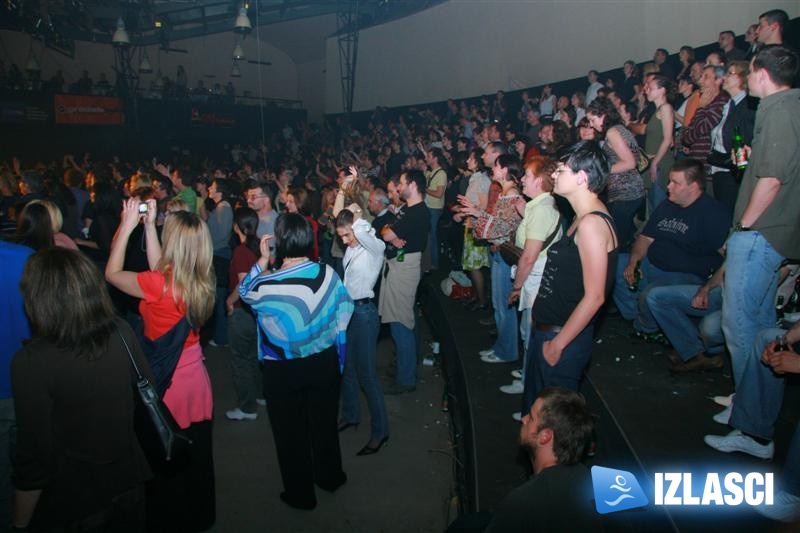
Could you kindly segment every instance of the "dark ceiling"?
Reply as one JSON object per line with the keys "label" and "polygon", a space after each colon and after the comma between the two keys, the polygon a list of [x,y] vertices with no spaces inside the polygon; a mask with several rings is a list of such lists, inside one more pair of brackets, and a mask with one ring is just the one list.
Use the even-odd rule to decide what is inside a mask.
{"label": "dark ceiling", "polygon": [[[323,24],[313,23],[305,27],[297,27],[290,33],[296,37],[297,31],[305,38],[324,38],[341,29],[340,25],[330,26],[337,12],[357,9],[358,28],[364,28],[400,18],[442,2],[443,0],[250,0],[104,0],[3,0],[0,10],[0,28],[26,32],[42,39],[47,46],[71,56],[74,49],[74,41],[110,42],[119,17],[123,18],[133,45],[167,44],[173,41],[233,30],[238,11],[244,5],[253,26],[281,25],[288,22],[323,17],[329,22]],[[326,29],[327,35],[302,35],[307,31],[313,32]],[[291,54],[291,43],[275,43]]]}

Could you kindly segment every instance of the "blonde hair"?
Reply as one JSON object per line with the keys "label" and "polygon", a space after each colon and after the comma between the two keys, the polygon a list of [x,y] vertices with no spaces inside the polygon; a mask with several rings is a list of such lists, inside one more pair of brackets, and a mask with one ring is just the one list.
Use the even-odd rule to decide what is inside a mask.
{"label": "blonde hair", "polygon": [[63,226],[63,217],[61,212],[54,202],[47,200],[41,200],[37,199],[29,202],[29,204],[41,204],[47,209],[51,222],[52,230],[54,234],[60,232]]}
{"label": "blonde hair", "polygon": [[171,282],[174,302],[178,305],[182,302],[185,307],[187,320],[192,327],[196,329],[202,326],[212,313],[214,305],[216,280],[213,268],[213,249],[210,233],[205,223],[196,214],[185,211],[176,211],[166,218],[162,236],[162,255],[156,267]]}
{"label": "blonde hair", "polygon": [[179,198],[172,198],[167,202],[166,207],[166,212],[171,213],[178,211],[189,211],[188,205],[183,199]]}

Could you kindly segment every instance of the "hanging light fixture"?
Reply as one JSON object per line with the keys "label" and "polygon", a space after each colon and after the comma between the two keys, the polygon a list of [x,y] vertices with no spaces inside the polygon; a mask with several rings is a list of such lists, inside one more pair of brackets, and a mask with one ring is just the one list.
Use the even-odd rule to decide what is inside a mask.
{"label": "hanging light fixture", "polygon": [[234,62],[230,73],[230,77],[235,78],[240,78],[241,74],[240,69],[238,64],[235,60]]}
{"label": "hanging light fixture", "polygon": [[153,72],[152,66],[150,61],[149,56],[145,49],[142,54],[139,66],[139,72],[145,74]]}
{"label": "hanging light fixture", "polygon": [[124,20],[120,16],[117,21],[116,29],[112,36],[112,45],[120,47],[124,47],[130,45],[130,41],[125,25]]}
{"label": "hanging light fixture", "polygon": [[235,33],[247,34],[252,30],[252,26],[249,18],[247,14],[247,8],[243,6],[239,10],[238,17],[236,17],[234,29]]}
{"label": "hanging light fixture", "polygon": [[242,47],[241,44],[237,43],[234,48],[232,56],[235,61],[245,60],[245,55]]}

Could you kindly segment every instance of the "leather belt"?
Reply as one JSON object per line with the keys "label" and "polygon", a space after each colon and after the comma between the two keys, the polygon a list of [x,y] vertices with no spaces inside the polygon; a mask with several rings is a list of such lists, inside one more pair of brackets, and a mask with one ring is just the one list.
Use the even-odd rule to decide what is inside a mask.
{"label": "leather belt", "polygon": [[374,303],[374,298],[361,298],[363,299],[354,300],[354,304],[357,305],[363,305],[367,304]]}

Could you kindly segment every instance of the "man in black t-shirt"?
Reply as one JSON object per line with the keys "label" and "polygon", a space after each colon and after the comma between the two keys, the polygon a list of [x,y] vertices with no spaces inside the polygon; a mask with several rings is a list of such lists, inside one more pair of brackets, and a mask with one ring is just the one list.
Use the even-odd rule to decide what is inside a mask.
{"label": "man in black t-shirt", "polygon": [[416,366],[417,362],[414,305],[417,287],[421,274],[421,257],[427,243],[430,220],[428,209],[423,200],[426,186],[426,178],[420,170],[410,170],[401,175],[398,185],[398,192],[406,204],[397,215],[395,221],[382,229],[381,236],[386,242],[398,249],[395,257],[388,259],[380,292],[379,307],[382,323],[390,323],[390,330],[394,341],[397,361],[397,373],[394,385],[385,390],[386,394],[396,394],[413,391],[416,387]]}
{"label": "man in black t-shirt", "polygon": [[599,515],[592,505],[592,484],[589,470],[580,462],[590,442],[593,425],[592,417],[582,396],[576,392],[561,388],[546,388],[541,392],[528,413],[523,417],[520,433],[520,445],[526,450],[532,465],[534,477],[509,493],[498,506],[486,532],[597,531],[602,529]]}
{"label": "man in black t-shirt", "polygon": [[728,233],[730,215],[722,204],[704,193],[705,173],[701,162],[693,159],[684,159],[675,163],[670,172],[668,188],[669,197],[655,209],[647,224],[632,246],[630,254],[620,254],[614,292],[615,304],[624,318],[633,321],[636,332],[644,334],[656,333],[659,329],[646,302],[648,290],[658,286],[686,284],[701,285],[721,266],[723,259],[721,251]]}

